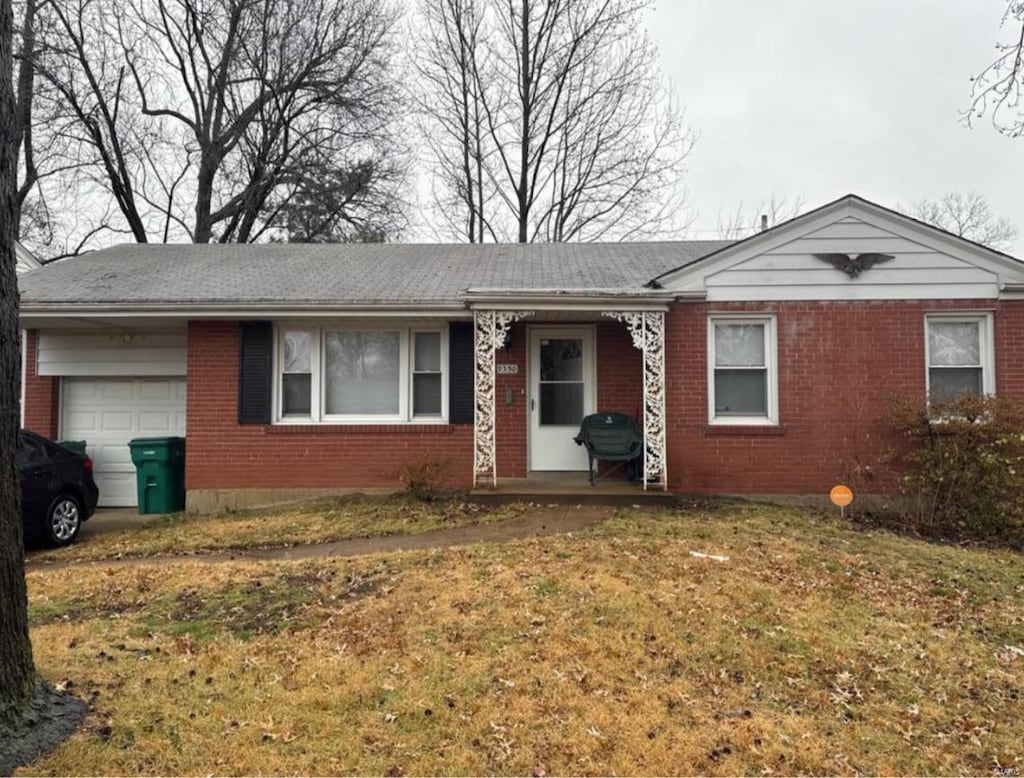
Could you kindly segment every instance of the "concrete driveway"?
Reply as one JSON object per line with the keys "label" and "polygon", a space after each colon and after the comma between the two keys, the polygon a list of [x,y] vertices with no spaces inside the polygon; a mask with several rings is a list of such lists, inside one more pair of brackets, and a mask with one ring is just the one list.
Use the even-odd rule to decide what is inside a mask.
{"label": "concrete driveway", "polygon": [[89,537],[139,526],[154,517],[147,515],[139,515],[137,508],[99,508],[90,518],[83,523],[78,538],[80,540]]}

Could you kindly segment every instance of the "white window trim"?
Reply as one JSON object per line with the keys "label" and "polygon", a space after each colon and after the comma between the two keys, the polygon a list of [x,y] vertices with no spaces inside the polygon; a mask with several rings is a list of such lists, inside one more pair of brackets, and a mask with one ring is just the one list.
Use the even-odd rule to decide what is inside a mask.
{"label": "white window trim", "polygon": [[[443,329],[427,328],[420,326],[410,328],[407,340],[409,359],[407,384],[408,388],[408,414],[411,421],[419,423],[446,421],[448,404],[448,349],[447,324]],[[415,338],[418,333],[440,333],[439,371],[441,379],[441,405],[440,414],[428,414],[416,415],[413,405],[414,399],[413,387],[414,377],[417,373],[415,369]],[[420,371],[423,375],[432,375],[437,373]]]}
{"label": "white window trim", "polygon": [[[707,321],[707,401],[709,425],[722,426],[779,426],[778,402],[777,318],[776,314],[709,314]],[[717,417],[715,413],[715,326],[721,324],[762,324],[765,328],[765,358],[767,374],[767,415],[747,416],[727,416]]]}
{"label": "white window trim", "polygon": [[[449,342],[447,322],[439,322],[437,327],[419,325],[411,327],[407,325],[382,322],[378,325],[347,325],[343,322],[333,323],[312,327],[305,323],[292,326],[286,323],[276,324],[274,330],[272,401],[273,405],[273,423],[282,426],[385,424],[418,425],[448,424],[448,346]],[[323,407],[326,385],[326,372],[323,367],[327,333],[340,331],[357,332],[398,332],[400,337],[399,374],[399,413],[382,415],[327,414]],[[312,338],[311,353],[311,400],[309,417],[282,416],[283,373],[282,368],[283,332],[291,332],[309,332]],[[441,415],[412,416],[412,363],[413,334],[418,332],[439,332],[441,336],[440,366],[441,370]]]}
{"label": "white window trim", "polygon": [[982,373],[982,392],[987,395],[996,395],[994,319],[992,312],[944,312],[942,313],[926,313],[924,332],[925,376],[926,396],[930,397],[931,392],[930,381],[931,360],[930,349],[930,323],[935,322],[964,323],[979,323],[980,353]]}

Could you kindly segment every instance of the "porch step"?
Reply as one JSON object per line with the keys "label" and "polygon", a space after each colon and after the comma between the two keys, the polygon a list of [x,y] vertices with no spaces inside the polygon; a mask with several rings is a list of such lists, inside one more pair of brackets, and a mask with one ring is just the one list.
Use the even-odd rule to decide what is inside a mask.
{"label": "porch step", "polygon": [[575,505],[603,505],[626,507],[634,505],[672,507],[676,504],[676,496],[669,492],[654,490],[644,491],[640,486],[619,482],[599,483],[592,487],[585,481],[581,484],[558,484],[528,479],[508,479],[499,481],[497,488],[480,488],[470,491],[470,500],[483,505],[499,505],[517,502],[530,502],[542,504]]}

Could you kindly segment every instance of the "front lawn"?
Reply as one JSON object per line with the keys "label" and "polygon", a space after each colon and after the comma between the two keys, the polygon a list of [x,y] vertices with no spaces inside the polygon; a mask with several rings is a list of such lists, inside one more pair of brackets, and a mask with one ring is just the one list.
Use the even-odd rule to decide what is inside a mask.
{"label": "front lawn", "polygon": [[45,676],[92,701],[87,726],[57,751],[25,769],[25,774],[694,774],[894,773],[905,774],[1010,774],[1024,766],[1024,556],[1008,552],[960,549],[856,530],[796,509],[735,506],[701,512],[626,511],[584,534],[344,560],[205,564],[188,558],[161,566],[35,570],[29,574],[30,615],[37,662]]}
{"label": "front lawn", "polygon": [[214,515],[178,514],[154,517],[140,516],[137,527],[84,537],[70,547],[30,552],[28,558],[31,562],[82,561],[168,554],[189,554],[259,548],[287,547],[301,544],[324,543],[354,538],[418,533],[502,520],[519,514],[524,507],[516,505],[488,508],[460,500],[422,502],[400,495],[389,497],[347,497],[276,509],[232,511]]}

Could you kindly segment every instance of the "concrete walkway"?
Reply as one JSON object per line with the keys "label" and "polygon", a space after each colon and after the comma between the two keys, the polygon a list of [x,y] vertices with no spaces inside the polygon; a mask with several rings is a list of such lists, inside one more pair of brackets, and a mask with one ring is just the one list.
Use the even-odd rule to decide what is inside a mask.
{"label": "concrete walkway", "polygon": [[339,541],[279,548],[268,548],[222,551],[196,552],[188,554],[77,561],[26,562],[26,571],[42,571],[81,567],[113,567],[139,565],[158,565],[182,561],[213,563],[237,561],[290,560],[352,557],[370,554],[471,545],[481,543],[499,543],[515,540],[581,531],[604,521],[614,513],[615,509],[607,506],[545,506],[508,520],[416,534],[353,538]]}

